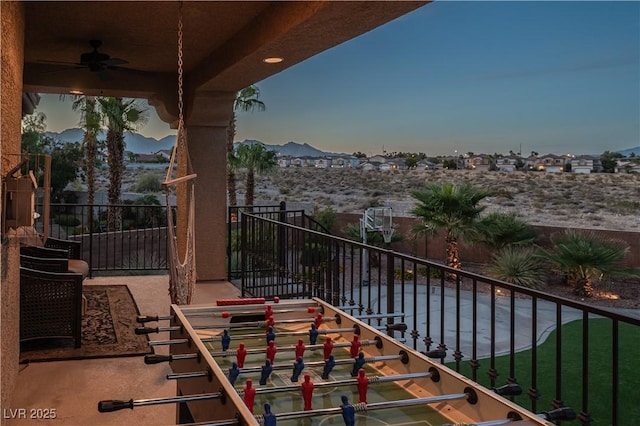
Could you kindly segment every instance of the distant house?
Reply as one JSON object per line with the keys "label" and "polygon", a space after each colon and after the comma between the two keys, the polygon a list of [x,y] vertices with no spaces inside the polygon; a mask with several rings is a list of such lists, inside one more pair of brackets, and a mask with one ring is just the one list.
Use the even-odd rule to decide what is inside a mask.
{"label": "distant house", "polygon": [[616,160],[615,173],[640,173],[640,159],[636,159],[636,161],[633,161],[626,158]]}
{"label": "distant house", "polygon": [[416,167],[418,169],[431,170],[435,170],[436,168],[436,164],[426,160],[422,160],[417,162]]}
{"label": "distant house", "polygon": [[525,163],[524,159],[520,156],[516,155],[511,155],[499,158],[495,160],[495,164],[497,169],[501,171],[510,172],[517,170],[519,164],[524,165]]}
{"label": "distant house", "polygon": [[291,158],[287,156],[286,157],[282,157],[278,158],[278,164],[280,168],[287,168],[291,166]]}
{"label": "distant house", "polygon": [[317,168],[330,168],[332,164],[332,159],[329,157],[324,157],[322,158],[316,158],[314,161],[314,166]]}
{"label": "distant house", "polygon": [[466,168],[477,171],[488,171],[492,169],[493,163],[493,159],[488,155],[484,154],[480,154],[468,158],[464,160]]}
{"label": "distant house", "polygon": [[388,157],[381,155],[374,155],[376,156],[369,157],[368,160],[370,162],[380,163],[384,163],[388,161],[389,159]]}
{"label": "distant house", "polygon": [[380,167],[382,163],[374,161],[367,161],[365,162],[360,164],[359,168],[365,171],[380,170]]}
{"label": "distant house", "polygon": [[310,167],[315,166],[315,159],[311,157],[307,156],[304,156],[300,157],[292,157],[291,160],[290,166],[293,167]]}
{"label": "distant house", "polygon": [[595,171],[594,165],[595,161],[595,157],[590,156],[586,155],[581,155],[570,160],[571,167],[571,171],[574,173],[590,174],[593,171]]}
{"label": "distant house", "polygon": [[567,160],[567,156],[560,156],[552,154],[547,154],[547,155],[537,158],[534,168],[537,170],[544,171],[548,173],[560,173],[564,171],[564,167]]}

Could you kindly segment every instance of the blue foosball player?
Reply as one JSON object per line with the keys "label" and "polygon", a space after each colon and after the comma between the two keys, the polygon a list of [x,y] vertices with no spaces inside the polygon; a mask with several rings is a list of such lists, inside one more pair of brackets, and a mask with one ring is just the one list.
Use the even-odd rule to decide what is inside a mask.
{"label": "blue foosball player", "polygon": [[325,362],[322,375],[321,374],[322,379],[326,380],[329,378],[329,374],[330,374],[335,365],[335,360],[333,355],[329,355],[329,356],[325,361]]}
{"label": "blue foosball player", "polygon": [[266,385],[268,379],[273,369],[269,360],[267,360],[266,359],[264,367],[263,365],[261,371],[261,376],[259,382],[259,384],[263,386]]}
{"label": "blue foosball player", "polygon": [[276,335],[274,331],[273,332],[273,327],[269,327],[267,332],[266,334],[266,338],[267,344],[271,341],[275,341]]}
{"label": "blue foosball player", "polygon": [[223,351],[227,351],[229,349],[230,345],[231,338],[227,329],[223,330],[223,335],[221,339],[222,345],[222,349]]}
{"label": "blue foosball player", "polygon": [[342,415],[345,425],[346,426],[355,426],[355,408],[349,402],[347,396],[344,395],[341,397],[342,403],[341,407],[342,411]]}
{"label": "blue foosball player", "polygon": [[264,409],[263,422],[264,426],[276,426],[277,419],[276,418],[275,414],[271,412],[271,408],[270,404],[266,403],[264,405]]}
{"label": "blue foosball player", "polygon": [[358,375],[359,370],[364,367],[365,361],[364,354],[363,352],[359,352],[358,356],[355,360],[354,366],[351,372],[351,376],[353,377],[357,377]]}
{"label": "blue foosball player", "polygon": [[298,357],[293,367],[293,373],[291,379],[292,382],[297,382],[300,374],[301,374],[304,368],[304,362],[302,357]]}
{"label": "blue foosball player", "polygon": [[233,362],[231,367],[229,371],[229,380],[232,385],[234,385],[235,381],[240,373],[240,369],[238,368],[238,364],[235,362]]}
{"label": "blue foosball player", "polygon": [[311,328],[309,332],[309,340],[311,345],[315,345],[317,341],[318,335],[319,333],[315,324],[311,324]]}

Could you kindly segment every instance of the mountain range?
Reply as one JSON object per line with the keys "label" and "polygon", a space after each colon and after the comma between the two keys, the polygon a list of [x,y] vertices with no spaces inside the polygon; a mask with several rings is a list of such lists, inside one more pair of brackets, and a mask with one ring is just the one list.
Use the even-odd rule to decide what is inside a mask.
{"label": "mountain range", "polygon": [[[137,154],[150,154],[162,150],[170,149],[174,146],[176,135],[170,135],[158,140],[152,137],[147,137],[137,133],[128,131],[125,134],[126,151],[130,151]],[[269,145],[256,140],[250,140],[246,139],[241,142],[235,142],[236,145],[242,143],[249,144],[262,143],[267,149],[272,150],[283,156],[301,157],[306,156],[315,157],[345,155],[345,154],[325,152],[314,147],[306,143],[299,143],[292,141],[282,145]],[[84,132],[79,128],[70,128],[59,133],[53,132],[46,132],[46,135],[58,140],[65,142],[78,142],[82,140]],[[640,145],[638,147],[615,151],[625,156],[628,156],[633,153],[640,157]],[[102,131],[97,138],[104,139],[106,136],[106,132]],[[597,156],[600,154],[592,154],[591,155]]]}

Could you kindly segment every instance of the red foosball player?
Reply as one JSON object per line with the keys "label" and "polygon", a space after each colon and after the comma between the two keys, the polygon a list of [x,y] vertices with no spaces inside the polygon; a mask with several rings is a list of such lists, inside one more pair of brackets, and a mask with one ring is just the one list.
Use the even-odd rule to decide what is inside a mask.
{"label": "red foosball player", "polygon": [[323,321],[323,315],[320,313],[318,313],[316,317],[314,319],[314,325],[317,327],[315,328],[320,328],[321,325]]}
{"label": "red foosball player", "polygon": [[273,312],[274,313],[272,308],[271,305],[267,305],[265,309],[265,319],[273,316]]}
{"label": "red foosball player", "polygon": [[243,368],[243,367],[247,353],[244,343],[240,343],[238,348],[236,352],[237,354],[237,364],[239,368]]}
{"label": "red foosball player", "polygon": [[254,402],[256,393],[256,389],[252,387],[252,380],[247,378],[246,382],[246,386],[243,390],[243,397],[245,404],[250,411],[252,414],[253,412]]}
{"label": "red foosball player", "polygon": [[274,365],[276,352],[277,352],[277,348],[274,341],[270,341],[266,350],[266,359],[268,359],[271,363],[271,365]]}
{"label": "red foosball player", "polygon": [[328,359],[332,352],[334,345],[332,340],[331,337],[326,337],[326,338],[325,342],[323,346],[324,354],[324,360]]}
{"label": "red foosball player", "polygon": [[359,352],[360,352],[361,343],[359,341],[359,336],[354,334],[350,349],[350,354],[351,358],[355,358],[357,357]]}
{"label": "red foosball player", "polygon": [[265,323],[266,325],[265,332],[269,332],[269,328],[273,328],[275,325],[275,321],[272,315],[268,317],[266,317]]}
{"label": "red foosball player", "polygon": [[304,403],[304,411],[308,411],[312,410],[312,397],[313,393],[314,385],[310,380],[310,377],[307,373],[304,377],[304,381],[301,386]]}
{"label": "red foosball player", "polygon": [[365,374],[365,370],[361,368],[358,372],[357,383],[358,392],[359,396],[359,403],[367,403],[367,393],[369,381]]}
{"label": "red foosball player", "polygon": [[295,355],[296,359],[304,356],[304,354],[306,347],[303,342],[303,339],[298,339],[298,342],[295,348]]}

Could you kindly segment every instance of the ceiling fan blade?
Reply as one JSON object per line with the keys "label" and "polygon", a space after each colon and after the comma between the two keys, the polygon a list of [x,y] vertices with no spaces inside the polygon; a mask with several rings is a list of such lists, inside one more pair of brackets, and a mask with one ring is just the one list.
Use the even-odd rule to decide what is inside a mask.
{"label": "ceiling fan blade", "polygon": [[112,79],[110,74],[107,70],[106,68],[98,71],[97,73],[99,77],[102,81],[109,81]]}

